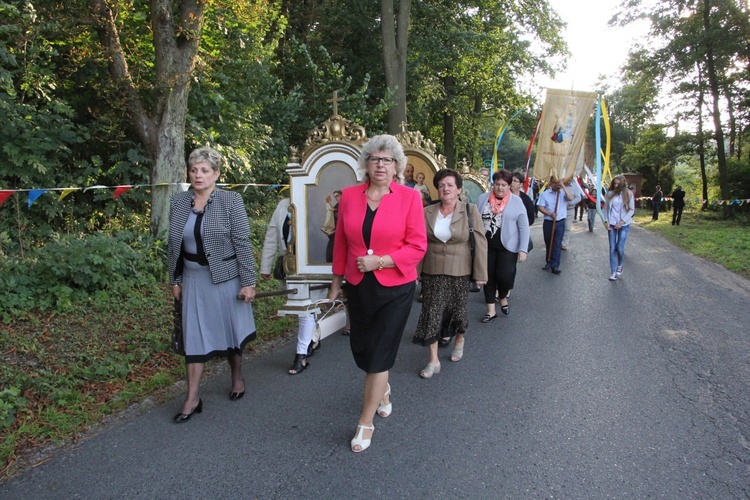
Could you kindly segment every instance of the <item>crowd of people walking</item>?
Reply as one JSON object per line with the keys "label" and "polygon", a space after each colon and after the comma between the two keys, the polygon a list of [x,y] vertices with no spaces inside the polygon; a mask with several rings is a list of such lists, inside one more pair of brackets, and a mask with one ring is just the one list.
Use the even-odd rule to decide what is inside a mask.
{"label": "crowd of people walking", "polygon": [[[478,321],[489,323],[497,319],[497,305],[504,316],[510,314],[509,294],[514,287],[518,264],[524,263],[531,248],[530,228],[539,212],[544,216],[545,269],[560,275],[562,245],[569,225],[565,223],[583,197],[589,212],[589,232],[597,207],[580,187],[552,178],[536,203],[521,190],[525,176],[502,169],[492,174],[490,191],[479,196],[476,205],[466,200],[463,177],[454,169],[440,169],[431,180],[439,198],[434,201],[425,195],[424,174],[409,188],[414,171],[397,139],[389,134],[372,137],[363,147],[358,163],[363,182],[336,192],[335,216],[331,221],[332,279],[327,297],[329,302],[347,299],[349,345],[356,366],[364,372],[363,393],[357,425],[350,445],[353,452],[365,451],[372,443],[375,415],[387,419],[393,411],[390,371],[394,365],[420,281],[422,306],[412,342],[428,348],[427,362],[417,373],[426,380],[441,372],[439,347],[454,343],[449,358],[453,363],[462,360],[471,322],[468,312],[470,283],[482,288],[486,312]],[[230,400],[237,401],[246,393],[241,368],[243,348],[256,337],[252,306],[257,281],[247,213],[239,194],[217,188],[222,159],[217,151],[202,147],[190,154],[188,172],[192,190],[176,194],[172,199],[168,251],[169,276],[176,305],[173,348],[185,357],[187,392],[181,411],[173,419],[182,424],[204,408],[199,391],[204,362],[217,356],[227,357],[231,370]],[[610,247],[610,281],[622,275],[627,237],[635,208],[634,196],[621,175],[612,180],[605,197],[605,215]],[[281,199],[270,221],[263,246],[260,273],[262,279],[284,279],[282,257],[294,241],[289,198]],[[319,343],[312,340],[316,317],[310,312],[301,312],[294,358],[289,375],[302,374]],[[682,195],[677,187],[673,225],[680,223]]]}

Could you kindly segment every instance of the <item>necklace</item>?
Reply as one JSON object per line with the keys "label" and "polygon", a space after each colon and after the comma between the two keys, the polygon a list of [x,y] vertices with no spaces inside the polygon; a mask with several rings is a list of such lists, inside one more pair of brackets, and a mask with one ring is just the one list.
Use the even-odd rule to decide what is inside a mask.
{"label": "necklace", "polygon": [[367,190],[366,193],[367,198],[371,201],[375,203],[380,202],[385,195],[389,193],[389,191],[383,192],[380,197],[376,199],[372,197],[371,196],[369,190]]}

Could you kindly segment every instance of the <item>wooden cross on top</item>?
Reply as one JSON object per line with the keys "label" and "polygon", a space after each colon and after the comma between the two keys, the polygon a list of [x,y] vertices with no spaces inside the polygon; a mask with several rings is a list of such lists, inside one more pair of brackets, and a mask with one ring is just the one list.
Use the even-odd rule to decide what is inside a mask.
{"label": "wooden cross on top", "polygon": [[330,102],[333,103],[333,114],[334,116],[338,116],[337,104],[340,102],[344,101],[344,98],[341,98],[337,97],[337,91],[333,91],[333,95],[332,99],[327,99],[326,102]]}

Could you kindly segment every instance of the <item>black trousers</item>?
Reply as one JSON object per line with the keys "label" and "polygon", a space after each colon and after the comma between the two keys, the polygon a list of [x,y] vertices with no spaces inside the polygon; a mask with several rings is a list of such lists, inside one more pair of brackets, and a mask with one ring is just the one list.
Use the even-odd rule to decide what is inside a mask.
{"label": "black trousers", "polygon": [[672,225],[676,225],[675,224],[679,225],[680,223],[683,211],[683,207],[673,207]]}

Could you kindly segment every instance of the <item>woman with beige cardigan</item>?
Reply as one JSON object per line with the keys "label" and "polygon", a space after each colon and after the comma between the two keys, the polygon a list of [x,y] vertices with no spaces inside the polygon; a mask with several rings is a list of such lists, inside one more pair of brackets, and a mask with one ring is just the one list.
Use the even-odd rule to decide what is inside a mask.
{"label": "woman with beige cardigan", "polygon": [[[480,287],[487,282],[487,243],[482,233],[482,219],[475,205],[458,201],[464,184],[461,175],[453,169],[441,169],[435,176],[433,182],[439,194],[440,202],[424,208],[428,245],[427,251],[421,264],[422,308],[413,343],[430,346],[430,361],[420,373],[421,378],[430,378],[439,371],[441,366],[438,356],[438,341],[443,335],[443,331],[455,332],[455,342],[450,361],[459,361],[463,355],[468,317],[467,309],[469,282],[472,276]],[[469,226],[469,216],[475,235],[473,267],[470,247]]]}

